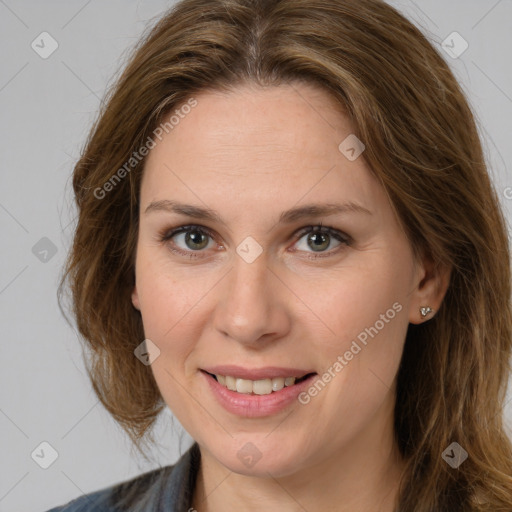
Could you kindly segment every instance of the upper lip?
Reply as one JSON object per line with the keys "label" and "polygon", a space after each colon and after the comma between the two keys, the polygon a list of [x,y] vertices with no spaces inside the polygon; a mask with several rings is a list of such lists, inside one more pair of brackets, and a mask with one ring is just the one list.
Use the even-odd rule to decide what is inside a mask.
{"label": "upper lip", "polygon": [[297,368],[275,367],[266,367],[249,369],[234,365],[218,365],[220,366],[205,367],[201,369],[215,375],[231,376],[237,378],[249,380],[259,380],[276,378],[281,377],[291,377],[300,378],[310,373],[315,373],[314,370],[301,369]]}

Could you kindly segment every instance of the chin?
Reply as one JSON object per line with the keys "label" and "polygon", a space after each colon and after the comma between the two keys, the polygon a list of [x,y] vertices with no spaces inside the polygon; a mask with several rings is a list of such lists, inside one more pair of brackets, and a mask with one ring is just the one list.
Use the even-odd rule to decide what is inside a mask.
{"label": "chin", "polygon": [[231,471],[242,475],[258,477],[267,477],[271,475],[275,477],[282,477],[295,473],[304,460],[304,452],[300,449],[301,443],[292,441],[288,437],[288,444],[277,436],[272,440],[268,434],[252,435],[246,432],[242,435],[238,435],[229,442],[227,446],[223,446],[222,443],[214,443],[215,449],[208,449],[213,456],[224,466]]}

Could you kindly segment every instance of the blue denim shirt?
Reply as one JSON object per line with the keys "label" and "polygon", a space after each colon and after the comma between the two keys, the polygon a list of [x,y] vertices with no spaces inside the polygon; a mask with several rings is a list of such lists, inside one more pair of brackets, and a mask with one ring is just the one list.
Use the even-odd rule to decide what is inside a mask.
{"label": "blue denim shirt", "polygon": [[197,475],[200,463],[200,453],[198,444],[194,443],[188,451],[182,455],[176,464],[153,470],[131,479],[88,494],[83,495],[62,506],[52,509],[46,512],[149,512],[189,512],[193,511],[191,503]]}

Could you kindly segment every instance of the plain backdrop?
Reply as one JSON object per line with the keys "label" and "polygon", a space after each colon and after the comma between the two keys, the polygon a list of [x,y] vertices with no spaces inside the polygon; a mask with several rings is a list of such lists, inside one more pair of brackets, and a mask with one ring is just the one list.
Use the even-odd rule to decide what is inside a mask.
{"label": "plain backdrop", "polygon": [[[146,463],[135,456],[125,435],[109,416],[94,395],[84,369],[80,344],[73,328],[66,323],[57,305],[56,292],[66,251],[71,240],[74,223],[70,182],[71,172],[106,89],[144,29],[173,4],[160,0],[120,1],[78,0],[56,1],[0,0],[0,32],[1,54],[0,79],[0,220],[1,236],[0,287],[1,369],[0,427],[1,437],[0,511],[41,512],[78,496],[136,476],[156,467],[173,463],[192,441],[168,410],[159,420],[156,431],[160,444],[154,452],[154,462]],[[466,92],[478,120],[492,178],[500,194],[508,219],[512,210],[512,66],[510,56],[512,48],[512,0],[403,0],[390,2],[421,28],[434,45],[440,48]],[[447,39],[458,53],[468,46],[456,59],[442,48]],[[507,419],[512,419],[512,401],[506,408]],[[43,55],[57,45],[57,49],[49,56]],[[55,459],[47,469],[40,466]]]}

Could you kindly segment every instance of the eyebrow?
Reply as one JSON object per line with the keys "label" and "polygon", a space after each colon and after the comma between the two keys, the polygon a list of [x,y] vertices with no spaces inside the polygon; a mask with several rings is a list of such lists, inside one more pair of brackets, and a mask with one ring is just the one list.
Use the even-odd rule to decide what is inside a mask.
{"label": "eyebrow", "polygon": [[[282,212],[279,218],[279,223],[288,224],[295,222],[304,218],[308,218],[326,216],[344,213],[362,213],[373,216],[372,212],[363,206],[353,202],[348,202],[343,204],[330,203],[322,204],[310,204],[295,208]],[[152,201],[145,210],[145,214],[156,211],[165,211],[185,215],[193,218],[212,221],[226,226],[226,224],[219,214],[212,209],[200,207],[169,200]]]}

